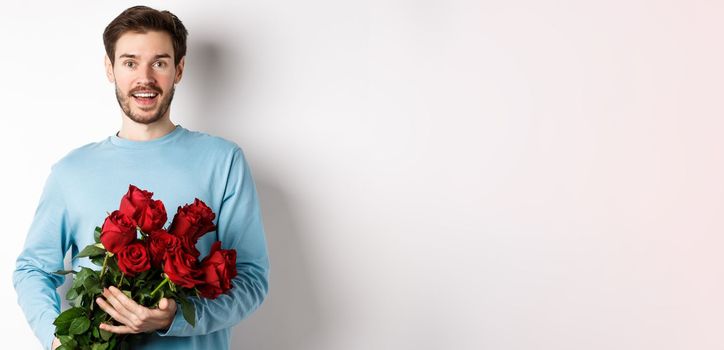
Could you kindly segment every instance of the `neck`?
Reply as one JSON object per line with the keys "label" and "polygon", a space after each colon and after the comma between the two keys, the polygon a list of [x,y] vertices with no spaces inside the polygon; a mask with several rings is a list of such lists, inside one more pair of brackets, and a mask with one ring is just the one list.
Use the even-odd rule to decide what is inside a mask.
{"label": "neck", "polygon": [[149,141],[164,136],[173,131],[176,127],[171,120],[167,117],[150,124],[144,124],[135,122],[124,116],[121,128],[117,135],[119,137],[133,141]]}

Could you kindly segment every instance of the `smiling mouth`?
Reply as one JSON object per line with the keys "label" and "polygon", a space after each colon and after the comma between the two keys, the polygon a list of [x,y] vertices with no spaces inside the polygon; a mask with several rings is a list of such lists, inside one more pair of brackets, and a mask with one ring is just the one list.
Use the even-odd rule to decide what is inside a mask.
{"label": "smiling mouth", "polygon": [[139,91],[131,94],[134,100],[140,105],[151,105],[155,103],[158,97],[159,93],[154,91]]}

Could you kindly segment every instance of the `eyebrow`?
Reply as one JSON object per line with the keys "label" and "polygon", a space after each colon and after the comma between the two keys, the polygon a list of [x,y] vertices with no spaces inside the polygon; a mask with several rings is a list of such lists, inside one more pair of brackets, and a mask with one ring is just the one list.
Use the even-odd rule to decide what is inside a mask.
{"label": "eyebrow", "polygon": [[[130,58],[134,59],[137,58],[137,55],[132,54],[128,54],[124,53],[119,56],[119,58]],[[158,54],[154,56],[154,59],[166,58],[170,58],[172,57],[168,54],[164,54],[166,53],[162,54]]]}

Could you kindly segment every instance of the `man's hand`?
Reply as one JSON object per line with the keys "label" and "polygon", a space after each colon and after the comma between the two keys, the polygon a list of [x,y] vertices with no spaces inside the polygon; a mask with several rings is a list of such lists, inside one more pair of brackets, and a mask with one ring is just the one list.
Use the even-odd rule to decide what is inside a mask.
{"label": "man's hand", "polygon": [[106,331],[119,334],[139,333],[155,331],[155,330],[168,328],[171,324],[175,315],[177,307],[176,303],[173,299],[161,298],[158,309],[150,309],[140,305],[128,297],[121,291],[115,287],[111,287],[103,290],[103,295],[105,299],[99,297],[95,300],[99,306],[114,319],[124,325],[120,326],[115,326],[103,323],[100,324],[99,328]]}
{"label": "man's hand", "polygon": [[56,336],[53,341],[51,347],[52,350],[54,350],[58,348],[61,344],[59,339]]}

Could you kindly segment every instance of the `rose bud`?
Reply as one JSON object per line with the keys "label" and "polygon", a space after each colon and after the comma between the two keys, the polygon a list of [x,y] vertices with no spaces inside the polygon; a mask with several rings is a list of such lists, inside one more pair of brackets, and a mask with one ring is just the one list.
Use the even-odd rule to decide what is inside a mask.
{"label": "rose bud", "polygon": [[100,240],[107,251],[116,254],[128,244],[135,240],[137,235],[136,230],[136,223],[129,217],[118,210],[116,210],[107,217],[101,229]]}
{"label": "rose bud", "polygon": [[164,204],[159,200],[152,200],[153,193],[140,189],[133,185],[129,185],[129,191],[122,197],[120,205],[120,211],[134,219],[143,232],[148,233],[163,227],[167,220],[167,215]]}
{"label": "rose bud", "polygon": [[222,243],[218,241],[213,244],[209,254],[201,263],[201,267],[202,273],[201,277],[202,283],[197,286],[201,296],[212,299],[216,298],[221,294],[231,289],[231,279],[236,276],[237,272],[236,267],[236,250],[226,250],[220,249]]}
{"label": "rose bud", "polygon": [[201,236],[216,229],[216,226],[212,223],[216,216],[211,209],[202,201],[196,198],[193,204],[188,204],[182,207],[179,206],[176,215],[175,215],[169,228],[169,233],[179,237],[186,237],[191,243],[195,244]]}

